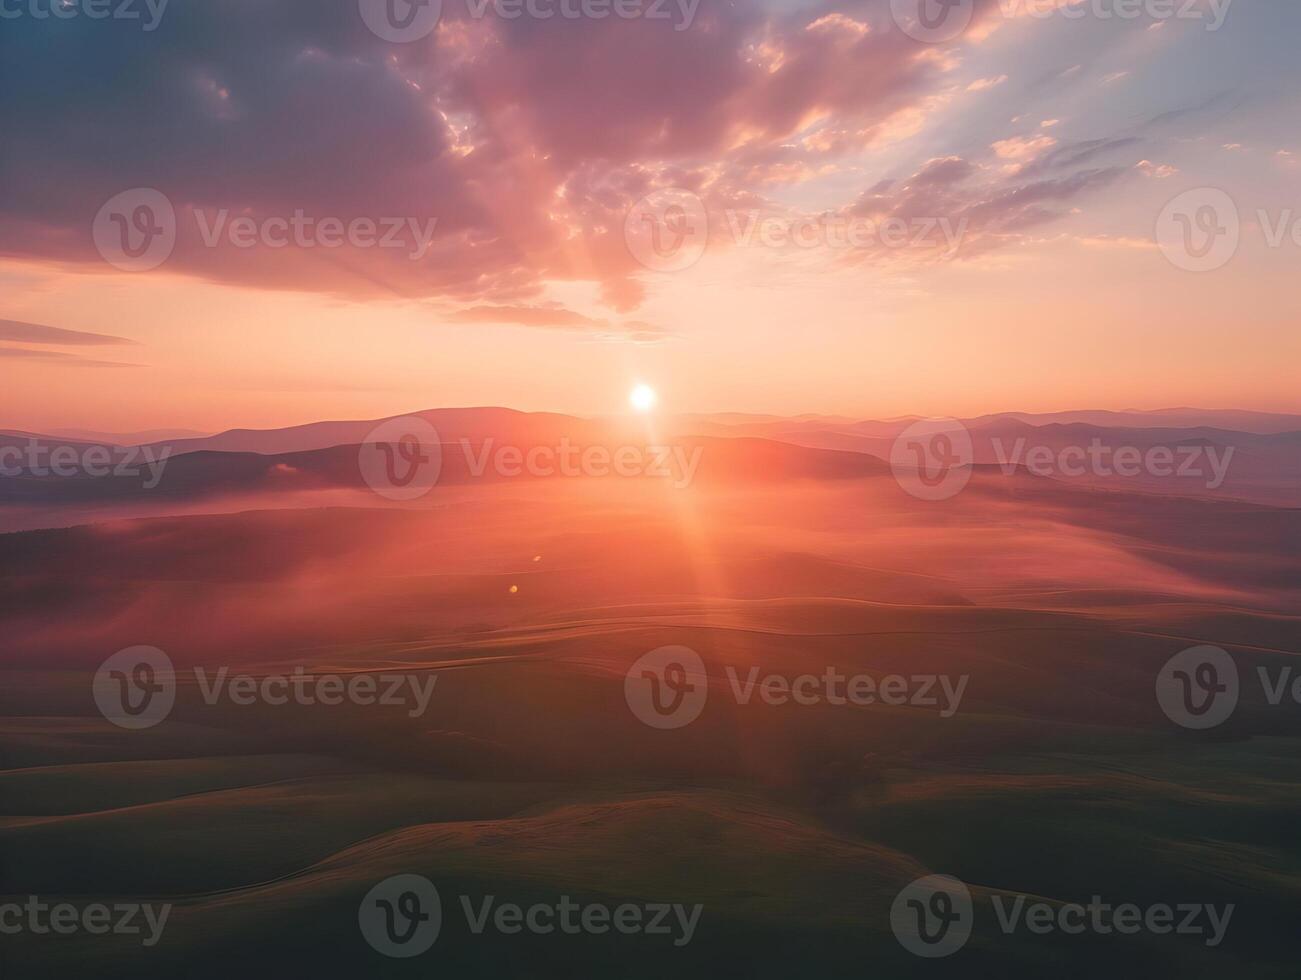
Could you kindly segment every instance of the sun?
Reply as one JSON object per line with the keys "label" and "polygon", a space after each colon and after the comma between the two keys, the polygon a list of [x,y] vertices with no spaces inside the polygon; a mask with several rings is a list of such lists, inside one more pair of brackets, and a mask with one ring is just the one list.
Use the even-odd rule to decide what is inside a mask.
{"label": "sun", "polygon": [[638,384],[631,391],[629,395],[629,401],[634,410],[640,413],[648,413],[653,409],[658,399],[656,392],[649,386],[645,384]]}

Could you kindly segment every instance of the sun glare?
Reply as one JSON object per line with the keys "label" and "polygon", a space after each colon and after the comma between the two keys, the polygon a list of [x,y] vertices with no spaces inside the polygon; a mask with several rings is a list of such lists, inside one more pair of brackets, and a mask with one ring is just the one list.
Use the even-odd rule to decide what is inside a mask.
{"label": "sun glare", "polygon": [[634,410],[640,413],[647,413],[653,409],[657,401],[656,392],[646,384],[637,384],[629,394],[629,400]]}

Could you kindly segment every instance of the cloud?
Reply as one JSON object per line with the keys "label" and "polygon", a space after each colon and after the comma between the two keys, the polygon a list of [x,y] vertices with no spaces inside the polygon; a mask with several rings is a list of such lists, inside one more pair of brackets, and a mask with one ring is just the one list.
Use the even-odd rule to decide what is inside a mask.
{"label": "cloud", "polygon": [[976,173],[976,168],[969,162],[957,156],[929,160],[919,172],[909,179],[908,185],[914,187],[954,184]]}
{"label": "cloud", "polygon": [[589,331],[594,332],[600,339],[615,340],[630,340],[642,343],[662,340],[672,335],[669,331],[639,320],[613,321],[590,317],[559,306],[476,306],[457,311],[445,317],[453,322],[507,324],[531,327]]}
{"label": "cloud", "polygon": [[1015,137],[998,141],[992,144],[991,148],[1000,158],[1017,163],[1026,162],[1036,157],[1057,144],[1057,140],[1053,137],[1045,135],[1038,135],[1031,137]]}
{"label": "cloud", "polygon": [[1060,144],[1022,168],[1021,173],[1026,176],[1073,169],[1094,161],[1098,157],[1136,147],[1141,141],[1135,137],[1112,137],[1073,142]]}
{"label": "cloud", "polygon": [[[955,80],[964,49],[1000,20],[997,2],[981,0],[975,28],[949,45],[920,45],[893,25],[888,5],[819,0],[799,4],[703,0],[687,31],[665,20],[470,17],[461,4],[445,4],[440,28],[423,43],[393,46],[369,32],[353,4],[310,0],[228,0],[173,5],[158,32],[107,31],[86,21],[14,19],[0,35],[0,59],[8,77],[22,79],[23,99],[0,89],[0,132],[24,134],[0,149],[0,255],[83,263],[105,271],[89,232],[102,204],[125,189],[154,187],[170,200],[178,218],[176,247],[160,272],[266,289],[314,291],[351,299],[414,298],[487,309],[518,325],[632,334],[617,323],[548,313],[539,300],[549,282],[589,282],[615,314],[631,314],[644,300],[648,282],[623,240],[623,220],[636,200],[658,187],[677,186],[699,193],[711,210],[762,203],[765,192],[821,180],[836,184],[841,209],[855,206],[862,185],[851,184],[876,149],[899,147],[962,92],[1000,85],[1007,76],[992,70],[965,85]],[[437,221],[429,250],[371,247],[235,247],[227,238],[205,241],[204,230],[217,220],[283,221],[301,213],[309,219]],[[1010,166],[1036,167],[1054,152],[1051,136],[999,141]],[[936,193],[945,176],[917,171],[909,194]]]}
{"label": "cloud", "polygon": [[50,361],[60,366],[103,368],[140,367],[143,365],[122,362],[112,362],[85,358],[77,355],[59,352],[0,346],[0,359]]}
{"label": "cloud", "polygon": [[44,325],[4,319],[0,319],[0,340],[27,343],[71,346],[94,345],[131,345],[137,342],[124,338],[108,335],[78,331]]}
{"label": "cloud", "polygon": [[1147,120],[1141,128],[1148,130],[1163,129],[1175,123],[1183,123],[1191,119],[1203,118],[1210,119],[1224,118],[1238,111],[1242,107],[1244,99],[1231,89],[1213,95],[1198,103],[1166,111],[1156,115]]}
{"label": "cloud", "polygon": [[1122,236],[1092,235],[1094,236],[1078,236],[1074,239],[1080,244],[1090,248],[1117,250],[1131,250],[1150,251],[1160,249],[1158,243],[1152,239],[1147,239]]}
{"label": "cloud", "polygon": [[1159,179],[1164,179],[1179,173],[1178,168],[1172,165],[1166,164],[1156,164],[1151,161],[1145,159],[1136,164],[1136,168],[1147,176]]}
{"label": "cloud", "polygon": [[583,328],[599,326],[598,321],[573,311],[559,307],[497,306],[477,306],[458,311],[449,315],[448,319],[459,322],[471,322],[506,323],[537,327]]}
{"label": "cloud", "polygon": [[1046,208],[1050,205],[1060,204],[1088,192],[1097,190],[1117,179],[1125,172],[1122,167],[1085,170],[1066,177],[1037,180],[998,193],[986,200],[972,206],[967,213],[977,227],[1007,231],[1022,230],[1060,216]]}
{"label": "cloud", "polygon": [[1107,186],[1127,172],[1123,167],[1089,168],[1062,177],[1026,179],[1023,173],[1007,176],[1000,166],[980,167],[959,157],[929,161],[921,170],[904,180],[880,183],[844,212],[849,216],[870,218],[878,222],[890,219],[941,221],[961,236],[956,250],[938,248],[934,250],[902,249],[855,250],[846,261],[859,262],[869,259],[923,262],[973,257],[996,248],[1013,246],[1026,240],[1026,232],[1065,216],[1067,203]]}
{"label": "cloud", "polygon": [[[765,183],[808,180],[891,133],[901,118],[924,111],[949,70],[890,24],[887,7],[860,15],[820,0],[801,10],[703,0],[689,31],[657,21],[471,18],[453,4],[429,42],[395,47],[369,33],[353,4],[309,0],[173,4],[164,31],[85,31],[89,24],[27,18],[7,22],[0,46],[7,77],[23,79],[24,99],[0,96],[0,131],[25,135],[7,142],[0,158],[0,255],[100,264],[88,231],[103,202],[127,188],[154,187],[170,199],[178,218],[177,245],[162,271],[257,287],[319,291],[351,298],[418,297],[507,306],[534,301],[547,281],[594,281],[608,306],[626,312],[643,300],[641,272],[622,241],[621,220],[635,200],[655,186],[683,177],[724,198]],[[433,247],[417,260],[396,249],[206,245],[200,227],[220,214],[259,221],[290,218],[299,210],[311,219],[438,219]]]}

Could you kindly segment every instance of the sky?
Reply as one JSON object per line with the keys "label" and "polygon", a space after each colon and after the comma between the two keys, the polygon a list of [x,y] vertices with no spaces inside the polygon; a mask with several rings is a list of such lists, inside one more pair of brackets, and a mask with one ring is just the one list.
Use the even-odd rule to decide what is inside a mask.
{"label": "sky", "polygon": [[91,17],[83,0],[50,17],[48,0],[0,0],[0,427],[33,430],[270,427],[330,418],[374,418],[443,405],[493,405],[591,415],[621,411],[634,384],[651,384],[665,409],[878,417],[1185,406],[1300,412],[1297,272],[1301,269],[1300,5],[1282,0],[961,0],[931,37],[909,6],[938,0],[763,2],[620,0],[627,16],[610,16],[610,0],[541,0],[451,0],[419,9],[400,39],[378,0],[138,0],[139,19]]}

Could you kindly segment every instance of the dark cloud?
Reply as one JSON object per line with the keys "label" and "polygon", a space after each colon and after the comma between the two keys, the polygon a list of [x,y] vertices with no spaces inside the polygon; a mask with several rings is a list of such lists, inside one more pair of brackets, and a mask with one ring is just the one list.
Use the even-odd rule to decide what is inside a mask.
{"label": "dark cloud", "polygon": [[[686,31],[669,21],[469,18],[463,4],[447,1],[439,29],[423,42],[394,46],[371,34],[352,0],[172,0],[158,29],[148,33],[132,22],[19,18],[5,22],[0,42],[0,254],[99,263],[89,229],[106,200],[128,188],[153,187],[167,196],[178,216],[177,242],[164,270],[264,288],[313,290],[351,297],[432,297],[495,307],[534,307],[547,281],[594,281],[605,304],[622,313],[637,308],[644,296],[642,273],[623,242],[622,222],[631,204],[654,187],[677,184],[730,207],[758,199],[765,186],[805,180],[873,143],[900,112],[925,112],[926,100],[943,84],[944,60],[890,26],[888,5],[817,1],[800,7],[704,0]],[[313,219],[437,219],[433,242],[423,253],[373,247],[235,247],[224,237],[205,243],[203,229],[217,221],[286,219],[298,211]],[[902,196],[930,207],[970,176],[970,165],[954,157],[918,174]],[[995,16],[998,4],[988,0],[979,16]]]}
{"label": "dark cloud", "polygon": [[1052,171],[1075,168],[1100,156],[1115,151],[1134,147],[1141,142],[1137,137],[1120,137],[1118,138],[1103,138],[1064,144],[1053,148],[1021,168],[1020,174],[1024,176],[1047,173]]}

